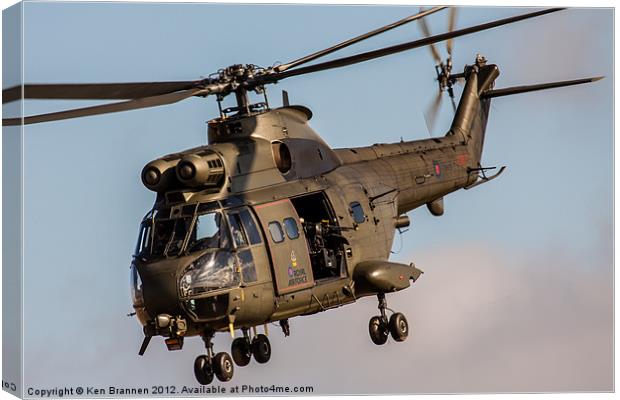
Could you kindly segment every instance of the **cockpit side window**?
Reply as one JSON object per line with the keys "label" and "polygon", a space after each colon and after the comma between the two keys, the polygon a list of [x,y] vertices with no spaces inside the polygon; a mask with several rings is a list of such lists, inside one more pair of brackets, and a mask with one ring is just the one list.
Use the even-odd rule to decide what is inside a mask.
{"label": "cockpit side window", "polygon": [[243,209],[239,214],[243,226],[250,244],[253,245],[261,243],[261,237],[257,227],[256,223],[249,210]]}
{"label": "cockpit side window", "polygon": [[255,221],[247,207],[244,207],[228,213],[228,219],[233,239],[237,248],[237,256],[243,281],[245,284],[257,281],[257,273],[253,258],[253,252],[252,248],[263,243]]}
{"label": "cockpit side window", "polygon": [[247,241],[246,236],[242,228],[241,219],[238,213],[229,214],[229,222],[233,239],[237,247],[242,247],[247,245]]}

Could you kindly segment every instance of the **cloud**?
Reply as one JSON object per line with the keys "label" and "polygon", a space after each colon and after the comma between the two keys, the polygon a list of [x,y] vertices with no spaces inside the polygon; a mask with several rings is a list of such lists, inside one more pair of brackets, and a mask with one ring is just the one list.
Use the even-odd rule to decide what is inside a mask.
{"label": "cloud", "polygon": [[410,295],[417,309],[411,317],[419,327],[414,333],[415,348],[409,352],[415,365],[408,373],[424,376],[411,392],[490,392],[603,391],[613,390],[613,289],[611,251],[607,248],[608,238],[599,253],[595,253],[584,262],[568,248],[548,249],[536,252],[522,253],[494,249],[474,243],[457,248],[451,247],[449,252],[439,248],[427,250],[418,256],[421,265],[431,265]]}

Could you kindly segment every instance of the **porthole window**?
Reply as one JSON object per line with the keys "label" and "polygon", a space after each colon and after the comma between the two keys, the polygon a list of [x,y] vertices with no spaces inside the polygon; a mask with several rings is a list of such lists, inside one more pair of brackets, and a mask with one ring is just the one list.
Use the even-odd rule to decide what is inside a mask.
{"label": "porthole window", "polygon": [[284,219],[284,228],[289,239],[294,240],[292,239],[297,239],[299,236],[299,232],[298,227],[296,221],[292,218],[289,217]]}
{"label": "porthole window", "polygon": [[284,239],[284,234],[282,228],[282,227],[279,222],[275,221],[273,221],[269,223],[268,228],[272,239],[275,243],[279,243],[283,241]]}
{"label": "porthole window", "polygon": [[366,221],[366,217],[363,209],[360,203],[358,202],[353,202],[350,204],[351,214],[355,222],[359,224],[364,222]]}

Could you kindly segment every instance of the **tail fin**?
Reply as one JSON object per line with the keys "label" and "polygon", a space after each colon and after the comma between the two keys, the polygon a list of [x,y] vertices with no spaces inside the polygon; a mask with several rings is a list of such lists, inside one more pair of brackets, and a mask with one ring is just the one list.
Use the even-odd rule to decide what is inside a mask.
{"label": "tail fin", "polygon": [[451,128],[449,135],[460,135],[468,144],[473,161],[477,164],[481,158],[491,99],[484,96],[484,93],[492,89],[495,81],[499,74],[499,68],[493,64],[488,65],[477,65],[468,67],[465,73],[466,83]]}

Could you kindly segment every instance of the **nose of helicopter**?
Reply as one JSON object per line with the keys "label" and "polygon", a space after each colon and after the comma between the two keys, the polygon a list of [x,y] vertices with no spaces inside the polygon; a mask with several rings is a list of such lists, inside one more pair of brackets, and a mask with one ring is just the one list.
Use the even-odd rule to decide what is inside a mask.
{"label": "nose of helicopter", "polygon": [[142,284],[141,290],[143,303],[145,310],[149,316],[153,317],[162,314],[178,315],[183,313],[179,302],[178,283],[179,276],[182,272],[196,257],[194,256],[186,256],[177,258],[165,259],[152,262],[148,262],[140,260],[134,262]]}

